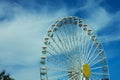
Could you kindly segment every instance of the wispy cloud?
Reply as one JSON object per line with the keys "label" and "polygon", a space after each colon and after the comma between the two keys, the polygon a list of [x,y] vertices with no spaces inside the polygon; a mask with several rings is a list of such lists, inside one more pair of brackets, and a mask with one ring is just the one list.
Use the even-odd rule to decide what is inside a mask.
{"label": "wispy cloud", "polygon": [[[77,11],[83,11],[87,13],[86,22],[90,24],[90,26],[95,32],[99,32],[99,31],[103,32],[104,31],[103,35],[100,35],[99,35],[101,39],[105,42],[116,41],[116,40],[120,40],[120,37],[119,39],[120,35],[119,36],[120,28],[120,19],[118,18],[120,14],[120,11],[115,12],[114,14],[107,11],[106,8],[105,8],[99,4],[103,4],[101,3],[105,0],[96,0],[98,1],[94,0],[87,0],[83,7],[78,8]],[[114,31],[110,31],[111,34],[104,35],[106,32],[109,32],[109,28],[110,28]]]}
{"label": "wispy cloud", "polygon": [[[0,66],[1,64],[0,70],[5,69],[9,72],[13,74],[12,75],[15,79],[19,80],[23,79],[24,80],[32,80],[34,79],[39,80],[39,67],[40,51],[41,46],[43,38],[47,32],[47,31],[50,27],[51,23],[52,23],[57,19],[64,16],[68,15],[68,14],[65,8],[62,8],[58,10],[55,12],[49,11],[49,6],[43,6],[39,13],[26,11],[23,7],[18,4],[14,3],[16,5],[12,6],[10,5],[14,5],[6,2],[6,4],[4,1],[4,4],[0,5],[0,16],[3,17],[3,18],[0,23],[1,23],[0,26]],[[8,11],[9,13],[9,9],[11,11],[10,14],[5,11]],[[37,73],[38,75],[36,75]],[[4,10],[5,9],[7,10]]]}
{"label": "wispy cloud", "polygon": [[[81,6],[78,8],[74,7],[70,9],[66,6],[65,5],[64,1],[63,4],[59,10],[51,10],[50,8],[51,6],[46,4],[44,6],[36,3],[32,0],[34,6],[36,4],[38,9],[34,10],[34,7],[32,7],[32,11],[30,11],[24,8],[26,6],[21,6],[20,4],[16,3],[2,2],[0,5],[0,66],[1,64],[0,69],[7,69],[12,75],[16,80],[32,80],[34,79],[39,80],[39,60],[40,50],[43,39],[43,38],[47,32],[47,31],[50,27],[51,23],[52,23],[59,18],[71,15],[73,15],[80,11],[83,11],[83,15],[85,10],[86,14],[87,18],[85,20],[86,22],[90,24],[93,29],[94,30],[98,32],[103,29],[108,27],[108,29],[111,24],[112,25],[118,21],[120,21],[119,17],[120,13],[119,11],[114,14],[109,13],[104,7],[100,6],[100,3],[104,0],[98,0],[96,3],[96,0],[87,0],[87,1],[81,8]],[[105,42],[120,40],[120,34],[119,36],[120,29],[120,25],[118,22],[116,27],[119,27],[119,30],[117,30],[116,34],[106,35],[100,35],[101,38],[104,39]],[[106,32],[107,30],[107,29],[105,30]]]}

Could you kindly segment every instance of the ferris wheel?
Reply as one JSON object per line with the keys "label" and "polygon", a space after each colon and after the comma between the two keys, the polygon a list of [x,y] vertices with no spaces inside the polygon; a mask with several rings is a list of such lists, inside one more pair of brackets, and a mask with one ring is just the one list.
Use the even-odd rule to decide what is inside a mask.
{"label": "ferris wheel", "polygon": [[98,39],[96,35],[93,31],[92,29],[89,29],[89,25],[85,24],[85,23],[81,18],[70,16],[71,17],[66,17],[62,19],[56,21],[51,27],[48,31],[47,35],[44,39],[44,44],[42,48],[41,54],[40,65],[40,80],[110,80],[109,75],[108,66],[106,58],[106,53],[105,55],[104,50],[102,44]]}

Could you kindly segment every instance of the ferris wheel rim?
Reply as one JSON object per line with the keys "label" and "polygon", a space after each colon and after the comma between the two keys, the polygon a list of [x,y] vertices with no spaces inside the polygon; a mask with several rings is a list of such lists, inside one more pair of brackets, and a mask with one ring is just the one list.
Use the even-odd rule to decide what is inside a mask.
{"label": "ferris wheel rim", "polygon": [[[64,18],[60,20],[58,20],[54,23],[56,24],[53,24],[51,29],[49,30],[48,31],[48,36],[44,38],[45,41],[44,42],[46,46],[42,47],[43,49],[42,54],[44,54],[44,56],[41,56],[41,63],[39,64],[48,64],[47,63],[47,61],[45,59],[47,58],[46,54],[48,53],[52,55],[52,54],[46,51],[46,50],[48,47],[48,45],[50,45],[49,39],[52,39],[53,35],[54,37],[54,32],[57,31],[57,27],[62,27],[62,24],[61,26],[60,22],[68,19],[69,20],[70,19],[79,20],[79,23],[74,23],[72,24],[77,24],[78,26],[76,27],[79,27],[83,29],[83,31],[86,31],[88,35],[89,37],[90,35],[91,40],[96,41],[94,42],[96,45],[96,50],[99,46],[100,44],[102,49],[97,49],[99,50],[99,54],[95,57],[94,57],[95,58],[91,60],[95,60],[94,59],[99,56],[103,53],[105,54],[104,51],[104,49],[101,43],[99,42],[97,42],[97,37],[96,39],[97,36],[93,34],[93,30],[87,28],[88,25],[86,24],[82,24],[83,20],[78,18],[79,17],[73,17],[69,16],[71,17]],[[47,70],[50,70],[47,65],[45,65],[44,68],[44,69],[40,67],[41,68],[40,71],[40,73],[43,69],[45,72],[39,74],[42,75],[46,75],[46,80],[49,79],[47,75]],[[93,65],[91,65],[92,63],[92,61],[88,64],[89,63],[84,63],[89,65],[90,65],[91,69],[92,70],[102,68],[107,66],[107,70],[108,69],[108,65],[106,62],[107,65],[99,67],[93,68],[91,67],[93,66],[98,63],[96,62],[95,61]],[[93,74],[97,74],[101,75],[103,73],[100,73],[92,72],[91,75]],[[107,60],[106,59],[106,55],[103,56],[105,56],[104,59],[101,59],[101,61],[99,60],[98,62],[102,62],[102,60]],[[90,51],[88,57],[90,58],[87,60],[89,61],[92,57],[89,57],[89,55],[90,55]],[[107,75],[109,76],[109,71],[108,74],[104,74]],[[82,75],[85,76],[85,74]],[[66,24],[68,23],[63,23]],[[94,46],[93,44],[92,46]],[[43,59],[43,63],[42,61]],[[42,80],[42,78],[40,79]],[[50,33],[52,34],[49,34]]]}

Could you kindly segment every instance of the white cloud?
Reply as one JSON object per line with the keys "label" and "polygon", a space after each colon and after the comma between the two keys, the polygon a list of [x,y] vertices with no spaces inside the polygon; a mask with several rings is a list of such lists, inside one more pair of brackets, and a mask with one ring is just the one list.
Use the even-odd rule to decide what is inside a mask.
{"label": "white cloud", "polygon": [[14,76],[15,79],[20,80],[39,80],[40,79],[39,72],[39,66],[35,66],[37,67],[28,67],[21,69],[17,70],[17,72],[14,72],[14,74],[10,76]]}
{"label": "white cloud", "polygon": [[[28,80],[39,79],[39,71],[37,64],[38,66],[41,45],[42,40],[50,26],[51,23],[55,22],[56,19],[67,16],[71,14],[70,11],[63,7],[59,10],[52,12],[49,10],[49,6],[45,7],[41,7],[44,8],[38,13],[29,13],[28,11],[24,10],[24,8],[17,4],[15,4],[14,8],[9,4],[4,3],[3,5],[0,5],[0,16],[3,16],[4,14],[4,9],[2,8],[8,7],[15,13],[8,16],[12,16],[12,19],[6,21],[6,20],[0,23],[0,66],[1,71],[3,69],[9,70],[7,71],[13,74],[11,75],[17,80]],[[108,13],[103,7],[99,6],[99,3],[103,0],[99,0],[96,4],[95,1],[95,0],[90,1],[88,0],[88,2],[82,8],[78,9],[79,10],[87,10],[87,11],[90,15],[86,21],[86,22],[90,24],[92,28],[96,31],[98,31],[106,27],[107,27],[108,24],[114,20],[118,20],[117,16],[118,17],[120,13],[116,13],[115,15],[111,14]],[[101,38],[106,40],[106,42],[109,41],[120,40],[120,38],[119,34],[117,34],[115,35],[101,36]],[[20,69],[15,70],[14,67],[18,68],[15,65],[22,66]],[[72,14],[74,14],[77,10],[73,10]]]}
{"label": "white cloud", "polygon": [[[100,7],[101,8],[97,8],[97,10],[91,13],[91,15],[88,19],[88,21],[93,29],[93,30],[97,31],[103,29],[104,27],[108,27],[107,26],[112,19],[112,16],[108,13],[107,13],[105,9]],[[110,18],[110,16],[111,16],[111,17]]]}
{"label": "white cloud", "polygon": [[[112,28],[112,31],[111,34],[105,35],[107,36],[100,36],[100,37],[104,42],[108,43],[112,41],[119,41],[120,39],[120,34],[119,36],[120,30],[120,22],[119,24],[120,20],[119,18],[118,18],[120,14],[120,11],[116,12],[117,13],[110,15],[112,16],[107,16],[111,18],[111,20],[107,23],[108,24],[102,28],[107,27],[109,28],[107,29]],[[108,31],[106,28],[106,33]],[[110,27],[108,26],[107,25],[110,25]],[[112,24],[112,27],[111,26]],[[117,30],[116,31],[116,29],[117,29]]]}
{"label": "white cloud", "polygon": [[[14,17],[11,19],[6,21],[6,20],[1,22],[0,27],[0,60],[1,70],[4,69],[5,69],[9,72],[12,73],[13,78],[14,78],[18,80],[24,79],[22,80],[28,80],[39,79],[39,63],[38,63],[40,59],[40,52],[41,46],[43,39],[43,38],[46,34],[48,29],[50,28],[50,24],[54,22],[54,21],[60,17],[64,17],[64,16],[68,15],[68,14],[65,8],[60,8],[62,9],[55,11],[57,12],[46,11],[49,9],[47,8],[46,8],[42,11],[38,13],[30,13],[26,11],[21,7],[18,5],[19,6],[14,6],[14,10],[13,8],[14,13]],[[19,70],[19,66],[21,66],[21,67]],[[0,12],[1,14],[1,10]],[[3,15],[3,12],[2,13]]]}
{"label": "white cloud", "polygon": [[96,10],[95,8],[100,7],[99,4],[104,0],[86,0],[86,1],[83,7],[80,7],[79,10],[83,10],[92,11],[95,9]]}
{"label": "white cloud", "polygon": [[[115,26],[111,27],[113,28],[113,34],[104,36],[99,36],[104,42],[108,42],[113,41],[120,40],[120,34],[119,36],[120,30],[120,24],[118,24],[116,25],[115,22],[119,22],[118,23],[120,22],[120,19],[118,18],[120,14],[120,11],[118,11],[115,13],[114,14],[107,11],[104,7],[100,6],[100,2],[101,3],[105,0],[87,0],[84,6],[79,8],[78,11],[81,10],[85,11],[87,12],[89,16],[86,18],[85,22],[89,24],[90,25],[90,29],[91,27],[95,32],[102,31],[104,29],[109,27],[111,25],[115,24]],[[113,27],[119,27],[118,33],[117,31],[116,33],[118,34],[114,34],[115,28]],[[107,28],[106,30],[107,33]]]}

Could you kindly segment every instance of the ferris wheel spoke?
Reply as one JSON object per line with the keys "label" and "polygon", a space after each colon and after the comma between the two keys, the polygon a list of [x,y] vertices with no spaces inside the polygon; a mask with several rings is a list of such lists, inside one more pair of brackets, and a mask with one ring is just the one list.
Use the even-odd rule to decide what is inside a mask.
{"label": "ferris wheel spoke", "polygon": [[75,74],[71,76],[68,80],[73,80],[73,78],[78,74]]}
{"label": "ferris wheel spoke", "polygon": [[95,57],[95,53],[96,49],[94,49],[92,53],[92,50],[88,59],[88,63],[90,63],[91,59],[93,59]]}
{"label": "ferris wheel spoke", "polygon": [[86,64],[88,61],[87,59],[89,47],[90,47],[90,43],[91,41],[89,37],[88,41],[89,40],[87,45],[86,54],[85,60]]}
{"label": "ferris wheel spoke", "polygon": [[[79,41],[79,39],[78,39],[80,37],[81,38],[80,34],[79,36],[77,36],[78,35],[78,32],[79,30],[76,33],[75,30],[73,28],[77,26],[73,26],[73,27],[71,26],[71,31],[73,33],[73,36],[72,36],[73,38],[72,39],[73,39],[74,47],[76,48],[74,49],[75,54],[77,54],[78,56],[76,56],[76,59],[79,59],[78,63],[79,62],[79,65],[81,65],[82,62],[82,56],[81,56],[81,52],[80,51],[79,45],[81,43],[81,41]],[[77,30],[79,27],[77,27]],[[75,41],[75,40],[77,40]],[[80,42],[80,43],[79,42]],[[77,47],[78,47],[78,48]]]}
{"label": "ferris wheel spoke", "polygon": [[50,44],[48,47],[49,47],[50,51],[54,52],[52,53],[55,54],[59,54],[59,51],[55,48],[54,47],[54,46]]}
{"label": "ferris wheel spoke", "polygon": [[99,63],[104,60],[106,59],[106,57],[102,57],[104,58],[97,60],[92,63],[91,62],[91,67],[98,63]]}
{"label": "ferris wheel spoke", "polygon": [[88,61],[92,54],[92,52],[94,48],[94,42],[91,41],[91,45],[88,51],[87,62],[88,64]]}
{"label": "ferris wheel spoke", "polygon": [[[74,27],[76,26],[71,27],[73,26],[69,26],[70,31],[68,32],[71,32],[70,35],[71,33],[70,37],[71,37],[70,40],[71,42],[72,40],[71,45],[72,45],[74,50],[71,50],[73,51],[71,52],[76,54],[77,53],[76,50],[77,52],[76,46],[77,48],[77,42],[74,41],[78,39],[75,37],[76,35],[73,28]],[[79,56],[76,57],[79,59]],[[71,35],[72,35],[73,36],[71,36]]]}
{"label": "ferris wheel spoke", "polygon": [[84,37],[83,30],[81,34],[82,34],[82,42],[81,46],[82,46],[81,52],[83,53],[80,54],[83,54],[83,56],[84,59],[84,55],[83,52],[84,54]]}
{"label": "ferris wheel spoke", "polygon": [[76,45],[78,53],[79,51],[79,45],[80,47],[79,42],[79,38],[80,36],[78,24],[76,27],[77,29],[76,36],[75,34],[76,40],[75,38],[76,41]]}
{"label": "ferris wheel spoke", "polygon": [[[47,51],[48,54],[55,57],[55,53],[51,52],[52,51]],[[57,53],[56,54],[57,56]]]}
{"label": "ferris wheel spoke", "polygon": [[[52,51],[54,51],[54,53],[56,53],[56,54],[60,54],[59,51],[56,50],[52,45],[50,45],[51,47],[48,48],[52,49]],[[68,56],[70,60],[71,59],[70,56]],[[51,53],[49,52],[49,53]],[[52,47],[52,48],[51,47]],[[67,53],[66,53],[67,54]],[[66,58],[65,59],[66,59]]]}
{"label": "ferris wheel spoke", "polygon": [[[87,32],[85,32],[85,39],[86,37],[85,42],[85,51],[84,52],[86,58],[87,55],[87,51],[86,53],[87,50],[88,38]],[[88,63],[86,61],[85,59],[85,63]]]}
{"label": "ferris wheel spoke", "polygon": [[79,54],[78,58],[82,59],[81,55],[82,57],[81,53],[82,55],[81,49],[82,51],[82,45],[81,47],[82,41],[82,37],[83,37],[81,33],[82,33],[81,30],[82,29],[77,26],[74,26],[77,28],[77,32],[73,32],[77,34],[74,34],[74,35],[76,42],[75,40],[76,44],[76,48],[77,46],[76,51],[79,51],[77,53]]}
{"label": "ferris wheel spoke", "polygon": [[[66,62],[61,62],[56,59],[52,59],[54,60],[50,59],[50,61],[47,61],[52,63],[50,64],[52,64],[59,67],[69,67],[67,65],[69,64]],[[58,65],[58,63],[59,63],[59,64]],[[67,66],[64,66],[65,65]]]}
{"label": "ferris wheel spoke", "polygon": [[74,31],[75,26],[73,24],[70,26],[72,30],[71,32],[72,34],[71,35],[73,43],[73,46],[74,52],[76,47],[75,42],[75,31],[74,33],[75,29]]}
{"label": "ferris wheel spoke", "polygon": [[58,69],[51,68],[47,68],[47,70],[56,71],[65,72],[69,72],[70,70]]}
{"label": "ferris wheel spoke", "polygon": [[[68,45],[68,49],[71,50],[74,48],[71,46],[71,41],[69,37],[71,36],[68,35],[70,31],[69,28],[70,30],[70,26],[68,25],[65,26],[64,24],[63,29],[64,33],[66,37],[67,42],[66,42]],[[67,29],[66,30],[66,28],[67,28]]]}
{"label": "ferris wheel spoke", "polygon": [[[64,29],[66,36],[67,39],[68,38],[67,41],[68,40],[69,52],[70,53],[73,51],[71,47],[70,46],[71,42],[72,43],[71,41],[72,40],[67,37],[70,37],[66,34],[68,33],[71,32],[66,30],[67,25]],[[70,57],[72,58],[71,55]]]}
{"label": "ferris wheel spoke", "polygon": [[74,50],[75,46],[76,47],[74,39],[75,35],[74,37],[74,31],[72,27],[73,27],[75,26],[68,25],[69,30],[68,28],[69,31],[68,32],[69,35],[67,35],[71,38],[69,38],[71,46],[70,44],[71,47],[71,50]]}
{"label": "ferris wheel spoke", "polygon": [[[68,50],[67,52],[70,52],[70,50],[68,49],[68,47],[65,45],[67,50]],[[66,40],[67,41],[68,39],[66,40],[66,38],[65,38],[65,40],[64,40],[64,38],[63,39],[64,41]],[[60,31],[61,32],[61,36],[62,36],[62,32]],[[67,54],[71,58],[71,56]],[[66,44],[66,42],[63,43]],[[66,35],[65,33],[64,35]],[[67,42],[68,44],[70,44]],[[67,37],[67,36],[66,37]]]}
{"label": "ferris wheel spoke", "polygon": [[81,46],[82,42],[82,34],[79,32],[82,32],[78,29],[80,29],[78,26],[77,37],[78,38],[77,41],[78,51],[79,55],[78,56],[80,65],[84,64],[83,63],[82,50],[82,44]]}
{"label": "ferris wheel spoke", "polygon": [[[91,62],[92,62],[99,56],[102,51],[101,49],[99,52],[98,47],[100,46],[97,45],[94,50],[93,53],[93,54],[89,59],[89,64],[91,64]],[[92,56],[96,54],[97,54],[96,56]],[[95,52],[96,52],[96,53],[95,54]],[[91,61],[90,62],[90,60],[91,60]]]}
{"label": "ferris wheel spoke", "polygon": [[[70,68],[74,67],[73,68],[77,66],[72,65],[71,67],[70,64],[74,63],[72,62],[68,63],[70,62],[65,60],[66,61],[58,61],[57,59],[53,59],[53,61],[51,58],[49,62],[53,62],[53,65],[55,65],[59,67],[66,67],[64,68],[72,67]],[[58,65],[58,63],[59,63],[59,64]]]}
{"label": "ferris wheel spoke", "polygon": [[65,49],[64,43],[60,37],[60,35],[59,37],[57,33],[55,33],[58,39],[61,44],[62,49],[63,47],[64,52],[68,53],[67,52]]}
{"label": "ferris wheel spoke", "polygon": [[[97,57],[98,55],[98,52],[95,51],[98,51],[97,50],[98,47],[95,47],[94,51],[92,52],[92,56],[89,58],[88,63],[90,60],[93,61],[90,59],[93,59]],[[97,53],[97,56],[93,56],[95,55],[95,52]]]}
{"label": "ferris wheel spoke", "polygon": [[[84,32],[82,32],[83,39],[81,40],[83,40],[82,44],[83,42],[82,47],[83,51],[82,52],[83,56],[83,60],[85,60],[84,57],[85,59],[85,51],[84,53],[85,49],[85,39]],[[86,61],[84,61],[84,62],[85,62]]]}
{"label": "ferris wheel spoke", "polygon": [[82,39],[81,43],[82,41],[81,46],[81,56],[84,63],[85,58],[84,60],[84,42],[83,37],[84,39],[83,33],[82,31],[81,35],[82,33]]}
{"label": "ferris wheel spoke", "polygon": [[103,65],[105,66],[94,67],[90,69],[93,70],[104,68],[107,68],[109,66],[107,65]]}
{"label": "ferris wheel spoke", "polygon": [[[80,66],[81,64],[81,60],[80,51],[79,46],[80,48],[79,41],[79,36],[78,35],[79,31],[79,27],[77,27],[78,31],[77,29],[76,36],[76,48],[77,46],[76,50],[78,54],[79,64]],[[80,35],[80,34],[79,33],[79,35]]]}
{"label": "ferris wheel spoke", "polygon": [[84,35],[85,34],[84,40],[83,44],[84,42],[84,54],[83,52],[84,58],[84,62],[87,63],[86,60],[87,52],[86,54],[87,48],[87,33],[85,31]]}
{"label": "ferris wheel spoke", "polygon": [[63,40],[63,42],[64,46],[62,46],[66,48],[66,52],[70,51],[69,50],[66,43],[66,38],[65,40],[66,35],[62,33],[65,33],[61,31],[61,28],[58,30],[61,36],[61,40]]}
{"label": "ferris wheel spoke", "polygon": [[71,51],[74,47],[73,48],[72,36],[70,35],[72,31],[71,32],[71,27],[69,23],[68,26],[67,26],[69,30],[68,32],[69,36],[68,34],[69,38],[70,46],[71,50],[70,48]]}
{"label": "ferris wheel spoke", "polygon": [[[80,29],[77,24],[78,24],[78,20],[76,20],[76,22],[75,20],[71,26],[71,32],[73,32],[73,37],[72,35],[73,39],[72,37],[74,45],[75,49],[74,49],[77,54],[77,50],[79,53],[79,46],[80,46],[78,42],[79,38],[81,38],[80,34],[79,33],[79,29]],[[75,28],[78,29],[76,32]],[[75,25],[73,24],[76,23]],[[72,26],[73,26],[73,27],[72,28]],[[79,58],[80,58],[80,57],[79,56]]]}
{"label": "ferris wheel spoke", "polygon": [[91,72],[91,74],[98,75],[110,75],[107,73],[101,73],[95,72]]}
{"label": "ferris wheel spoke", "polygon": [[[52,57],[53,55],[54,60],[55,58],[55,63],[58,58],[57,56],[56,58],[57,53],[56,51],[56,54],[54,54],[48,51],[48,52]],[[66,59],[65,56],[64,59]],[[65,61],[64,60],[64,62],[65,62]]]}
{"label": "ferris wheel spoke", "polygon": [[56,41],[53,37],[52,39],[53,41],[61,52],[62,51],[64,50],[59,46],[58,42],[56,42]]}
{"label": "ferris wheel spoke", "polygon": [[70,51],[71,50],[70,43],[67,33],[64,27],[63,26],[64,30],[63,28],[65,37],[64,38],[66,42],[68,51]]}
{"label": "ferris wheel spoke", "polygon": [[92,58],[94,58],[95,53],[97,49],[96,46],[92,52],[91,50],[91,55],[88,59],[88,63]]}
{"label": "ferris wheel spoke", "polygon": [[95,57],[95,53],[97,49],[96,47],[93,51],[94,52],[91,52],[92,55],[88,58],[88,62],[90,65],[90,59],[92,62],[92,58],[93,60],[96,56]]}
{"label": "ferris wheel spoke", "polygon": [[98,52],[97,55],[88,63],[90,64],[99,56]]}
{"label": "ferris wheel spoke", "polygon": [[[55,63],[56,62],[57,65],[58,63],[61,64],[59,63],[63,64],[62,63],[65,65],[69,64],[67,63],[69,62],[66,62],[67,57],[63,56],[64,61],[60,62],[61,61],[57,62],[56,61],[57,61],[58,57],[57,59],[56,56],[52,54],[52,53],[48,51],[49,54],[54,56],[55,60],[53,62]],[[56,51],[56,53],[57,53],[57,52]],[[69,58],[68,57],[68,59],[69,59]],[[50,59],[50,61],[51,61],[51,60]],[[72,63],[72,62],[71,61],[71,63]]]}
{"label": "ferris wheel spoke", "polygon": [[69,26],[69,28],[73,30],[70,31],[70,36],[69,34],[70,38],[71,44],[72,49],[70,49],[74,52],[72,53],[75,53],[75,48],[76,48],[74,40],[74,29],[72,27],[74,26]]}
{"label": "ferris wheel spoke", "polygon": [[59,75],[50,76],[48,79],[52,80],[61,78],[69,75],[67,74],[61,74],[63,75],[57,74]]}
{"label": "ferris wheel spoke", "polygon": [[[59,53],[54,47],[51,48],[50,46],[49,49],[52,49],[52,52],[50,52],[48,51],[48,52],[50,55],[58,55]],[[66,59],[65,56],[64,59]],[[53,49],[52,48],[53,48]],[[53,52],[53,53],[52,52]]]}
{"label": "ferris wheel spoke", "polygon": [[[65,55],[66,53],[69,58],[70,60],[71,58],[70,54],[69,56],[68,53],[70,51],[66,51],[67,50],[63,49],[64,53],[65,51]],[[60,36],[56,36],[59,38],[59,40],[61,43],[63,47],[64,48],[63,43],[61,41],[59,37]]]}
{"label": "ferris wheel spoke", "polygon": [[[78,47],[79,47],[79,44],[78,44],[78,38],[79,36],[77,36],[78,30],[79,30],[79,28],[78,25],[77,25],[78,24],[78,20],[76,21],[77,22],[77,24],[75,25],[74,28],[78,29],[77,32],[74,30],[74,35],[73,36],[74,36],[75,49],[76,49],[76,51],[78,51],[79,52],[79,48]],[[79,34],[80,35],[80,34]]]}
{"label": "ferris wheel spoke", "polygon": [[87,63],[89,58],[90,57],[92,49],[94,45],[94,43],[91,43],[90,49],[88,51],[88,56],[86,57]]}
{"label": "ferris wheel spoke", "polygon": [[79,79],[77,80],[82,80],[82,78],[83,76],[79,74]]}
{"label": "ferris wheel spoke", "polygon": [[91,78],[92,76],[91,80],[101,80],[101,78],[97,76],[93,76],[92,74]]}

